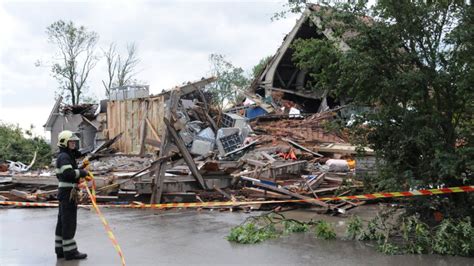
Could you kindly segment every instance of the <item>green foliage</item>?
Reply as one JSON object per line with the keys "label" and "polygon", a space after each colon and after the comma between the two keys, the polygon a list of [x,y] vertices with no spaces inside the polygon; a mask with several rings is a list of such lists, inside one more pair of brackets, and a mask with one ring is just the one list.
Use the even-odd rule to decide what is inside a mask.
{"label": "green foliage", "polygon": [[328,222],[322,220],[318,222],[315,227],[315,234],[317,238],[328,240],[337,238],[336,237],[336,234],[334,230]]}
{"label": "green foliage", "polygon": [[27,165],[28,165],[33,158],[35,150],[38,153],[33,168],[40,168],[49,165],[51,161],[51,152],[50,147],[42,138],[35,136],[31,132],[33,128],[24,132],[17,126],[0,122],[0,161],[4,161],[8,160],[15,161],[19,161]]}
{"label": "green foliage", "polygon": [[281,223],[283,223],[284,229],[284,233],[289,233],[302,232],[307,232],[309,229],[309,224],[300,222],[295,220],[285,220]]}
{"label": "green foliage", "polygon": [[434,241],[433,248],[434,252],[441,254],[451,255],[474,256],[474,227],[472,226],[470,218],[467,217],[461,220],[455,220],[447,219],[442,222],[437,228],[433,241]]}
{"label": "green foliage", "polygon": [[229,241],[236,242],[242,244],[253,244],[261,242],[268,239],[277,237],[277,235],[274,226],[260,227],[254,223],[248,223],[232,228],[230,233],[227,238]]}
{"label": "green foliage", "polygon": [[[352,126],[352,130],[357,137],[352,139],[353,143],[368,145],[376,151],[376,155],[381,162],[378,175],[371,178],[367,184],[378,191],[389,190],[400,190],[437,186],[458,186],[472,184],[474,161],[474,136],[473,132],[474,94],[472,87],[474,80],[474,9],[473,5],[466,5],[461,1],[396,1],[382,0],[370,9],[363,5],[334,5],[330,13],[325,6],[312,15],[321,17],[323,30],[330,27],[336,39],[311,39],[295,41],[293,59],[297,66],[308,70],[311,87],[328,90],[336,97],[352,101],[354,106],[371,106],[373,111],[360,113]],[[411,201],[411,208],[415,211],[433,208],[442,210],[445,216],[452,217],[472,216],[474,212],[474,202],[467,194],[449,196],[448,201],[435,197],[430,199],[424,198]],[[339,47],[342,38],[351,49],[343,52]],[[296,6],[305,1],[296,1]]]}
{"label": "green foliage", "polygon": [[352,216],[348,223],[346,231],[347,238],[353,240],[357,239],[358,241],[361,237],[363,228],[362,220],[357,216]]}
{"label": "green foliage", "polygon": [[359,238],[361,240],[375,240],[379,241],[383,239],[384,239],[384,235],[380,228],[379,228],[377,219],[374,219],[368,222],[366,230],[364,230],[361,234]]}
{"label": "green foliage", "polygon": [[337,236],[330,224],[324,221],[320,221],[314,222],[315,221],[303,222],[292,219],[288,219],[281,214],[271,212],[263,215],[250,217],[241,224],[232,228],[226,240],[243,244],[252,244],[259,243],[265,240],[278,237],[284,234],[308,232],[314,225],[317,238],[326,239],[333,239]]}
{"label": "green foliage", "polygon": [[257,65],[255,65],[252,69],[252,76],[254,79],[259,77],[261,75],[269,61],[272,59],[272,56],[269,56],[262,58]]}
{"label": "green foliage", "polygon": [[316,90],[322,90],[327,89],[332,91],[337,85],[340,56],[342,56],[335,46],[335,43],[324,39],[297,39],[292,46],[296,50],[293,54],[293,60],[299,68],[308,70],[310,81],[310,86]]}
{"label": "green foliage", "polygon": [[399,223],[391,223],[388,221],[393,213],[388,212],[377,215],[374,219],[370,220],[364,228],[361,220],[357,217],[352,217],[347,228],[347,235],[349,239],[366,240],[376,241],[377,245],[377,250],[386,254],[401,254],[405,253],[414,254],[421,254],[434,253],[444,255],[474,256],[474,228],[469,217],[461,219],[447,219],[441,222],[438,226],[430,227],[425,223],[420,220],[419,216],[412,215],[408,216],[402,216]]}
{"label": "green foliage", "polygon": [[431,233],[429,227],[424,223],[420,221],[418,217],[414,216],[410,216],[402,220],[401,227],[401,231],[404,242],[406,243],[404,249],[409,253],[413,253],[418,254],[427,253],[432,244],[431,237]]}
{"label": "green foliage", "polygon": [[211,54],[209,57],[209,61],[211,65],[211,74],[217,77],[217,81],[212,84],[206,89],[212,93],[214,102],[222,109],[228,104],[236,104],[239,100],[239,89],[244,89],[248,85],[249,81],[244,74],[244,70],[240,67],[236,67],[222,55],[218,54]]}
{"label": "green foliage", "polygon": [[399,247],[391,243],[385,242],[384,243],[377,245],[376,249],[380,252],[381,252],[388,255],[396,255],[401,253],[401,251]]}

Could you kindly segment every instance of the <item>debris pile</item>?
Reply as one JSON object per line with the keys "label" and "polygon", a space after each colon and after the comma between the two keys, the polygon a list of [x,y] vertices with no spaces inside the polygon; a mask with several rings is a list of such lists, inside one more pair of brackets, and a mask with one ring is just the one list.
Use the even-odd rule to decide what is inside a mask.
{"label": "debris pile", "polygon": [[[192,87],[190,83],[167,92],[163,117],[164,129],[160,132],[154,129],[156,153],[143,153],[142,147],[140,154],[126,154],[114,151],[114,144],[121,136],[114,138],[92,151],[90,168],[95,174],[99,202],[142,202],[146,203],[212,201],[227,201],[252,202],[249,206],[239,205],[246,210],[262,208],[255,201],[296,199],[312,201],[289,204],[283,203],[276,207],[292,208],[304,205],[313,207],[324,212],[342,213],[361,204],[361,201],[326,202],[317,199],[323,196],[335,196],[346,195],[361,187],[361,182],[357,180],[358,173],[367,173],[374,167],[373,152],[367,148],[365,157],[356,157],[356,149],[348,143],[347,136],[340,132],[328,132],[323,125],[336,117],[339,108],[312,114],[304,114],[296,108],[297,104],[287,101],[266,102],[255,94],[244,92],[246,99],[239,105],[220,112],[216,110],[203,88]],[[10,167],[0,182],[0,194],[3,200],[41,201],[54,200],[57,182],[54,171],[16,171]],[[154,128],[145,116],[146,125]],[[140,135],[136,138],[144,138],[142,129]]]}

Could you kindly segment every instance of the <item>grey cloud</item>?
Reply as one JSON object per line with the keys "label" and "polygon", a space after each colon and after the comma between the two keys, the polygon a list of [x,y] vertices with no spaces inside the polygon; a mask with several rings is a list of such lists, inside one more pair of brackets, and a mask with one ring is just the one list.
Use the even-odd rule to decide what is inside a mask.
{"label": "grey cloud", "polygon": [[[25,104],[38,105],[51,105],[57,84],[48,73],[48,69],[38,69],[33,66],[35,59],[51,58],[54,47],[46,42],[45,27],[59,19],[73,20],[77,25],[84,25],[100,34],[100,47],[104,48],[113,41],[123,48],[127,42],[136,42],[139,47],[139,53],[142,59],[138,79],[148,81],[156,91],[176,85],[184,81],[199,78],[208,72],[207,55],[215,52],[227,55],[236,65],[240,65],[248,69],[262,57],[273,53],[279,45],[284,34],[289,31],[294,22],[270,22],[271,15],[282,8],[280,3],[220,2],[177,3],[171,2],[137,2],[131,7],[129,2],[95,2],[10,2],[4,5],[5,10],[25,25],[27,30],[16,46],[7,51],[1,51],[0,64],[14,74],[7,77],[2,74],[2,86],[14,88],[15,94],[11,100],[1,102],[5,107]],[[101,63],[96,68],[89,81],[90,91],[98,96],[103,94],[100,80],[105,77],[105,66]],[[26,79],[29,84],[22,84]]]}

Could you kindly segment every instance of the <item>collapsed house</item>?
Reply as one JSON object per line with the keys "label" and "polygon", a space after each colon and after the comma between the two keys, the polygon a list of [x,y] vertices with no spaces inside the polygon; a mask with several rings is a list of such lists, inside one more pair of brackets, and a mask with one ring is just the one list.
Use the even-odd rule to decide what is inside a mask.
{"label": "collapsed house", "polygon": [[105,140],[104,136],[101,133],[105,127],[106,119],[106,111],[107,101],[103,101],[99,104],[91,104],[69,105],[63,104],[63,97],[58,97],[44,126],[45,130],[50,132],[50,145],[53,152],[58,151],[57,143],[58,139],[57,138],[59,133],[64,130],[69,130],[75,132],[80,137],[81,147],[84,151],[90,151]]}
{"label": "collapsed house", "polygon": [[[291,60],[292,54],[291,43],[298,38],[333,38],[330,30],[321,30],[319,17],[311,16],[311,10],[318,6],[311,6],[297,22],[293,29],[284,40],[282,45],[247,91],[242,91],[245,101],[224,111],[217,110],[206,93],[207,85],[215,81],[215,77],[206,78],[181,85],[156,95],[149,95],[148,87],[132,86],[113,89],[105,106],[63,106],[58,99],[45,126],[51,133],[52,147],[55,147],[57,133],[67,128],[80,134],[83,147],[93,147],[91,168],[94,172],[98,186],[97,201],[118,202],[182,202],[223,200],[244,202],[271,199],[297,199],[312,201],[298,204],[312,205],[323,210],[342,213],[363,203],[357,200],[338,202],[322,202],[317,199],[322,195],[345,195],[361,187],[360,178],[373,172],[375,161],[372,150],[365,148],[362,157],[353,145],[348,144],[348,136],[342,131],[328,131],[324,125],[335,118],[342,109],[340,99],[332,99],[326,91],[307,90],[307,73],[297,68]],[[28,191],[23,193],[16,191],[13,195],[29,201],[50,199],[54,194],[57,182],[53,172],[30,175],[15,175],[5,186],[24,185]],[[348,49],[347,45],[341,40],[340,49]]]}

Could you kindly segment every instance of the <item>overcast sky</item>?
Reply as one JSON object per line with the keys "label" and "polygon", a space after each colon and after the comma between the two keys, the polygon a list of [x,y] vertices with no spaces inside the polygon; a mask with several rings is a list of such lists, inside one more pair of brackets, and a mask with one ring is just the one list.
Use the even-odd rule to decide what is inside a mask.
{"label": "overcast sky", "polygon": [[[18,124],[24,128],[32,124],[36,127],[35,133],[49,137],[49,133],[44,132],[43,127],[54,103],[55,91],[59,86],[50,73],[50,65],[55,54],[55,47],[47,41],[45,30],[48,25],[60,19],[71,20],[78,25],[83,25],[101,35],[97,50],[108,47],[111,42],[115,42],[119,48],[125,50],[126,43],[136,42],[141,61],[137,78],[149,84],[152,93],[156,93],[187,81],[197,80],[209,73],[208,55],[212,53],[223,54],[235,65],[243,68],[248,71],[263,57],[273,54],[281,43],[283,38],[293,27],[297,18],[293,15],[286,19],[272,22],[271,18],[274,13],[282,10],[284,1],[222,1],[63,1],[0,1],[0,121]],[[89,80],[89,93],[98,98],[104,98],[104,91],[101,80],[106,78],[106,69],[103,59],[94,69]],[[34,66],[37,60],[43,61],[43,66]]]}

